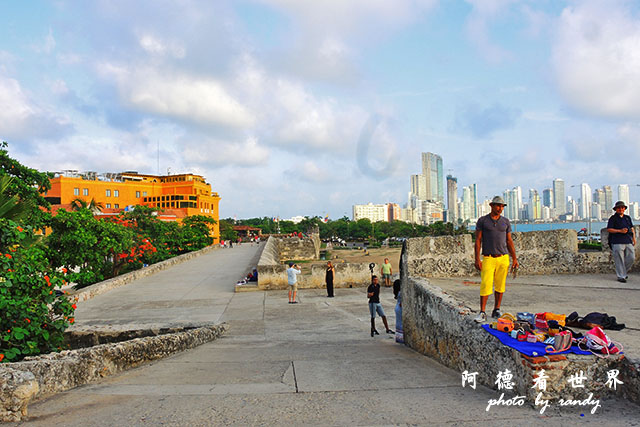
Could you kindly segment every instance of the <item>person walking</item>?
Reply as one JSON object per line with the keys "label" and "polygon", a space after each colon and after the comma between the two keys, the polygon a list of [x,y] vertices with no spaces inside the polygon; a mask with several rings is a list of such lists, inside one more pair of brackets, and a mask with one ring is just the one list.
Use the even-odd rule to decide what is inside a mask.
{"label": "person walking", "polygon": [[628,278],[628,273],[635,259],[635,250],[636,240],[633,225],[630,217],[624,213],[627,207],[624,201],[617,201],[613,209],[616,212],[608,219],[607,230],[609,233],[609,244],[612,250],[612,255],[614,262],[618,282],[626,283]]}
{"label": "person walking", "polygon": [[380,286],[378,282],[378,277],[374,275],[372,277],[372,282],[369,286],[367,290],[367,295],[369,299],[369,309],[371,317],[371,337],[379,334],[375,327],[375,323],[376,313],[381,317],[384,325],[386,329],[386,333],[392,334],[395,332],[389,329],[385,313],[380,303],[379,292],[380,294]]}
{"label": "person walking", "polygon": [[327,296],[331,298],[334,297],[334,284],[335,272],[335,268],[332,264],[330,260],[327,263],[325,278],[327,292]]}
{"label": "person walking", "polygon": [[297,275],[301,274],[301,271],[295,263],[289,263],[289,268],[285,271],[287,271],[287,275],[289,288],[289,304],[296,304],[297,302],[296,298],[297,294]]}
{"label": "person walking", "polygon": [[[501,314],[500,309],[503,295],[506,288],[506,279],[509,269],[509,253],[512,259],[512,270],[515,271],[519,265],[511,235],[511,228],[509,220],[501,215],[506,205],[500,196],[495,196],[490,203],[491,212],[479,218],[476,225],[475,251],[475,266],[481,273],[480,304],[480,312],[474,320],[479,323],[483,322],[487,319],[485,311],[488,296],[494,293],[494,308],[492,314],[492,318],[499,318]],[[482,261],[479,257],[482,252]]]}
{"label": "person walking", "polygon": [[388,258],[384,258],[384,262],[381,266],[381,273],[384,283],[386,287],[392,286],[390,281],[392,273],[392,268]]}

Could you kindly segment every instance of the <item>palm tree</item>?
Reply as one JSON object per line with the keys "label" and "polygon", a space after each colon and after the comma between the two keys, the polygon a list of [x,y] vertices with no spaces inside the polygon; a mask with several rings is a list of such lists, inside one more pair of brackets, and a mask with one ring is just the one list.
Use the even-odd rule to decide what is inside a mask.
{"label": "palm tree", "polygon": [[6,174],[5,175],[0,176],[0,218],[7,219],[18,222],[26,218],[32,206],[32,205],[27,202],[23,201],[16,195],[12,195],[8,194],[8,190],[14,178]]}
{"label": "palm tree", "polygon": [[90,202],[88,202],[81,198],[76,198],[71,201],[71,209],[74,211],[78,211],[82,209],[89,209],[92,213],[96,213],[101,212],[104,207],[102,203],[96,201],[93,197]]}

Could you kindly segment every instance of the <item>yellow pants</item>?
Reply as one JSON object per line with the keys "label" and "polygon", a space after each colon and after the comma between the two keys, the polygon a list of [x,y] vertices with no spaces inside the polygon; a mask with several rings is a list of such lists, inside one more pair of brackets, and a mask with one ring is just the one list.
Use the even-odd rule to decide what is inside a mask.
{"label": "yellow pants", "polygon": [[487,296],[492,294],[494,285],[495,285],[495,292],[504,293],[506,288],[506,280],[510,263],[509,256],[507,254],[497,257],[483,256],[482,263],[480,296]]}

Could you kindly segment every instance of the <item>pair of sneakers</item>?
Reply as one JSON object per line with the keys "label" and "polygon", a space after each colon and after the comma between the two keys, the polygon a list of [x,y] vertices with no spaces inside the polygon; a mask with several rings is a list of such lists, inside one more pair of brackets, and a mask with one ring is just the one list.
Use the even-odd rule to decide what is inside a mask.
{"label": "pair of sneakers", "polygon": [[[478,323],[482,323],[486,321],[487,319],[486,312],[482,311],[476,316],[477,317],[473,320]],[[502,314],[499,308],[495,308],[492,312],[491,318],[496,318],[496,319],[501,317]]]}

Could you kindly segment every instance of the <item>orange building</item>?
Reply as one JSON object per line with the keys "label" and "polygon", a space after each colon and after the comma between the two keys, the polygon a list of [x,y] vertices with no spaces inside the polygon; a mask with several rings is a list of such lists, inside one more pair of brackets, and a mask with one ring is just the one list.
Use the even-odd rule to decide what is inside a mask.
{"label": "orange building", "polygon": [[54,209],[67,206],[75,199],[82,199],[89,203],[92,199],[103,206],[105,214],[117,213],[136,205],[142,205],[158,208],[160,212],[159,216],[160,220],[179,221],[186,216],[201,215],[213,218],[217,222],[212,228],[213,243],[219,243],[219,195],[211,190],[211,186],[201,175],[189,174],[168,175],[164,176],[139,174],[131,171],[114,174],[110,173],[99,175],[95,172],[79,173],[75,171],[65,171],[57,174],[51,180],[51,189],[45,193],[45,199],[52,204]]}

